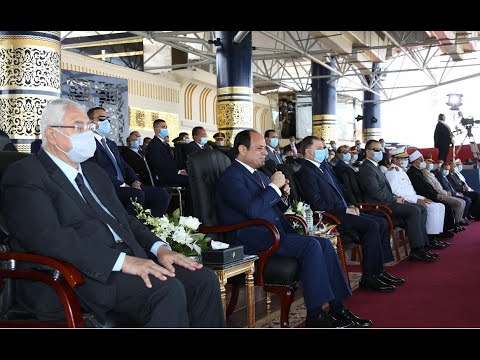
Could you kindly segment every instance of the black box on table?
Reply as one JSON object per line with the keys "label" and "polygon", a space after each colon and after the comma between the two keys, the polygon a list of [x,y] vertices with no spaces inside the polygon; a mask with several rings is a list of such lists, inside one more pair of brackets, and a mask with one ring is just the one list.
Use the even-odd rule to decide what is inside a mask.
{"label": "black box on table", "polygon": [[205,264],[224,264],[243,259],[244,255],[243,246],[235,246],[224,249],[210,250],[203,250],[201,256],[202,254],[202,262]]}

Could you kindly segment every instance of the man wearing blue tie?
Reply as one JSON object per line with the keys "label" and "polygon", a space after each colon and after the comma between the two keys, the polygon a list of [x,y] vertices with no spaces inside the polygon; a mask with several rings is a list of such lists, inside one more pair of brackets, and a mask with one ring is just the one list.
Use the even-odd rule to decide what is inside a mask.
{"label": "man wearing blue tie", "polygon": [[[284,175],[280,172],[275,172],[270,178],[256,170],[264,165],[267,154],[266,143],[261,134],[252,129],[240,132],[235,138],[234,143],[235,159],[218,180],[216,191],[216,206],[220,224],[227,225],[254,219],[264,219],[276,226],[280,234],[280,244],[275,254],[296,258],[301,268],[301,279],[307,312],[306,327],[369,327],[373,322],[358,317],[343,305],[342,300],[352,294],[335,251],[329,240],[321,237],[299,235],[284,217],[283,213],[288,207],[288,200],[290,189]],[[230,233],[230,244],[243,245],[246,254],[255,254],[270,247],[273,239],[266,229],[259,227],[250,227]]]}
{"label": "man wearing blue tie", "polygon": [[305,201],[310,205],[313,210],[326,211],[338,217],[341,221],[340,231],[354,230],[359,233],[363,255],[361,288],[379,291],[393,291],[396,285],[404,284],[404,280],[393,276],[384,270],[383,266],[384,260],[382,253],[382,248],[388,248],[389,261],[394,260],[391,252],[388,225],[385,219],[372,215],[361,213],[358,208],[352,205],[348,205],[340,187],[335,180],[335,174],[322,167],[328,150],[324,148],[322,141],[317,136],[306,136],[301,143],[301,153],[305,159],[300,170],[295,174],[301,185]]}
{"label": "man wearing blue tie", "polygon": [[105,137],[111,132],[110,120],[105,109],[101,107],[96,107],[88,110],[87,115],[92,122],[96,124],[96,128],[94,134],[96,142],[96,150],[94,156],[88,160],[98,164],[106,171],[115,187],[118,197],[127,210],[130,215],[136,215],[135,209],[131,203],[131,199],[136,199],[136,201],[146,208],[151,210],[153,216],[161,217],[166,211],[168,203],[168,194],[165,189],[159,187],[143,186],[134,171],[124,160],[121,155],[115,142]]}

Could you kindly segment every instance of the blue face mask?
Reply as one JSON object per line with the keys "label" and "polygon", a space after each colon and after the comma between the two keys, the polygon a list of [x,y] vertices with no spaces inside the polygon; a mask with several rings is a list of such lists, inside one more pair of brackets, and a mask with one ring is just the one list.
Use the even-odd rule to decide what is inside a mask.
{"label": "blue face mask", "polygon": [[379,151],[378,152],[374,152],[374,154],[373,161],[377,162],[377,163],[383,159],[383,152]]}
{"label": "blue face mask", "polygon": [[463,167],[464,166],[460,165],[456,167],[456,171],[461,172],[463,168]]}
{"label": "blue face mask", "polygon": [[343,159],[345,162],[349,162],[351,158],[351,154],[349,153],[344,153],[343,155]]}
{"label": "blue face mask", "polygon": [[191,139],[190,138],[186,138],[184,139],[187,144],[191,142]]}
{"label": "blue face mask", "polygon": [[142,141],[141,137],[137,137],[137,139],[136,139],[140,145],[142,142]]}
{"label": "blue face mask", "polygon": [[209,137],[203,137],[200,139],[200,143],[203,145],[207,144],[208,138]]}
{"label": "blue face mask", "polygon": [[431,171],[433,170],[433,165],[431,162],[428,166],[428,170]]}
{"label": "blue face mask", "polygon": [[61,149],[56,145],[55,145],[57,149],[64,153],[70,160],[76,163],[81,163],[85,161],[93,156],[96,150],[96,144],[94,135],[92,131],[88,130],[81,133],[68,136],[55,128],[53,129],[64,136],[69,137],[72,145],[72,149],[68,152]]}
{"label": "blue face mask", "polygon": [[442,170],[443,175],[446,176],[450,173],[449,172],[448,170]]}
{"label": "blue face mask", "polygon": [[111,126],[109,121],[107,120],[103,121],[98,123],[98,127],[96,131],[99,135],[106,137],[110,132],[111,130]]}
{"label": "blue face mask", "polygon": [[270,141],[270,146],[274,148],[278,146],[279,140],[278,142],[278,138],[271,138]]}
{"label": "blue face mask", "polygon": [[403,168],[407,168],[409,163],[408,160],[405,160],[401,162],[401,165]]}
{"label": "blue face mask", "polygon": [[323,149],[321,150],[315,150],[315,160],[321,163],[324,161],[328,154],[327,149]]}
{"label": "blue face mask", "polygon": [[358,154],[354,154],[352,160],[353,161],[357,161],[358,159]]}
{"label": "blue face mask", "polygon": [[168,130],[167,128],[164,128],[160,129],[160,135],[163,139],[164,138],[169,136]]}
{"label": "blue face mask", "polygon": [[137,140],[132,141],[130,143],[130,147],[133,149],[138,149],[140,145],[139,141]]}

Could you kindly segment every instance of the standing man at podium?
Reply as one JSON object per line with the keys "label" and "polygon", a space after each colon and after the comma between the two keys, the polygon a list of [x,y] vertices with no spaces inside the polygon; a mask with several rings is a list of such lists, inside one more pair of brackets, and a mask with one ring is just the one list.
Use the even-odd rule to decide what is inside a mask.
{"label": "standing man at podium", "polygon": [[450,128],[446,123],[444,114],[439,114],[437,124],[434,133],[434,147],[438,149],[439,151],[438,159],[445,162],[448,155],[450,144],[453,145],[453,141],[454,137]]}

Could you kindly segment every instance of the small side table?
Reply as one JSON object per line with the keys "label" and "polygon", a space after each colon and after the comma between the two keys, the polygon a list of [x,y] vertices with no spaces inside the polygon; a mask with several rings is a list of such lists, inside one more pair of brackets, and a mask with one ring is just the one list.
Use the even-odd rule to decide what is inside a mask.
{"label": "small side table", "polygon": [[204,266],[212,270],[217,274],[220,284],[222,304],[225,312],[226,312],[226,291],[225,286],[227,282],[228,278],[245,273],[247,313],[247,325],[250,329],[255,327],[255,311],[254,280],[253,276],[254,272],[254,263],[259,257],[255,255],[246,255],[243,259],[225,264],[204,264]]}

